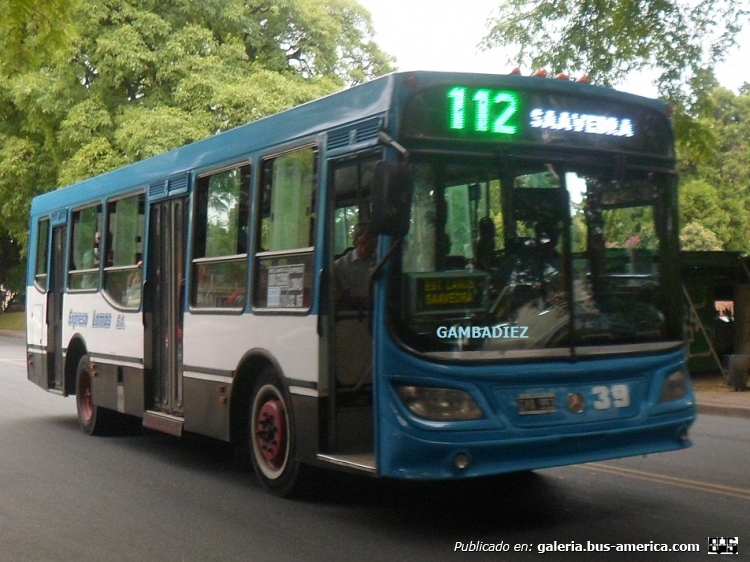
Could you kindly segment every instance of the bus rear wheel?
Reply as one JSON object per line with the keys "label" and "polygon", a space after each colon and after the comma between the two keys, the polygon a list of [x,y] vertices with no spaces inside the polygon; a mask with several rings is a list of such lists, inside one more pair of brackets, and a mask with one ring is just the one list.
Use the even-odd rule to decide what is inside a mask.
{"label": "bus rear wheel", "polygon": [[252,395],[248,427],[249,449],[255,473],[263,485],[273,493],[279,496],[290,496],[298,491],[299,483],[300,465],[294,458],[295,440],[288,399],[275,373],[270,369],[262,372],[256,381]]}
{"label": "bus rear wheel", "polygon": [[108,432],[111,426],[115,412],[100,407],[94,404],[93,397],[93,371],[89,357],[85,355],[79,360],[76,377],[76,401],[79,425],[84,432],[89,435],[102,435]]}

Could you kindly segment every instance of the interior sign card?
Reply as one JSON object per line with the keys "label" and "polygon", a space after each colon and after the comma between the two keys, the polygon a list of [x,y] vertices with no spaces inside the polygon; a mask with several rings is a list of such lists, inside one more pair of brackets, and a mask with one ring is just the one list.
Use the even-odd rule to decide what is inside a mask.
{"label": "interior sign card", "polygon": [[294,265],[273,266],[268,268],[267,306],[278,308],[303,308],[304,264],[292,264]]}

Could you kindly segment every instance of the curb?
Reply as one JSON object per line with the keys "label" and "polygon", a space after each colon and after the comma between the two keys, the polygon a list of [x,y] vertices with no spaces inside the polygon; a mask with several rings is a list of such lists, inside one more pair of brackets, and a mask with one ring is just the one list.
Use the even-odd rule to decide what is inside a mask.
{"label": "curb", "polygon": [[698,402],[697,407],[699,414],[716,415],[730,417],[746,418],[750,420],[750,408],[712,403],[702,403]]}
{"label": "curb", "polygon": [[11,337],[13,338],[24,339],[26,335],[25,331],[21,330],[0,330],[0,336]]}

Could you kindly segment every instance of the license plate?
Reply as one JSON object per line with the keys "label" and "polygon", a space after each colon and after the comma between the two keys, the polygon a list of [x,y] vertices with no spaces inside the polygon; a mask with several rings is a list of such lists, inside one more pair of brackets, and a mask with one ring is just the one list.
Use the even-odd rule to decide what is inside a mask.
{"label": "license plate", "polygon": [[517,402],[519,415],[524,415],[547,414],[555,412],[555,393],[538,393],[536,394],[524,394],[518,395]]}

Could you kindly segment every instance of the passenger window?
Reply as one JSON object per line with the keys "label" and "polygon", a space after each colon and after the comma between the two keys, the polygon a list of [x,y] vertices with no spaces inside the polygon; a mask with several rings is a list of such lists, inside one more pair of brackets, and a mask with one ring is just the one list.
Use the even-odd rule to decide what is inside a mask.
{"label": "passenger window", "polygon": [[49,242],[50,224],[50,219],[46,218],[38,221],[38,227],[35,269],[35,284],[38,289],[46,292],[47,286],[48,249]]}
{"label": "passenger window", "polygon": [[202,308],[244,308],[246,299],[247,258],[249,207],[249,194],[251,182],[251,167],[248,165],[229,169],[199,178],[196,201],[196,227],[193,257],[193,290],[191,294],[191,306]]}
{"label": "passenger window", "polygon": [[101,228],[102,206],[98,205],[74,211],[72,215],[72,230],[68,287],[72,290],[94,290],[98,289],[99,270],[101,262],[100,248],[101,244]]}
{"label": "passenger window", "polygon": [[261,246],[261,251],[279,251],[313,246],[313,235],[316,169],[315,170],[316,153],[313,147],[294,151],[263,162]]}
{"label": "passenger window", "polygon": [[281,309],[307,309],[312,305],[313,255],[311,248],[314,244],[317,167],[317,150],[313,147],[305,147],[264,161],[262,167],[260,197],[260,225],[254,303],[257,307]]}
{"label": "passenger window", "polygon": [[141,303],[143,256],[143,241],[145,225],[145,194],[140,194],[109,202],[107,203],[107,230],[110,234],[106,238],[106,259],[104,273],[104,290],[115,303],[126,308],[139,308]]}

